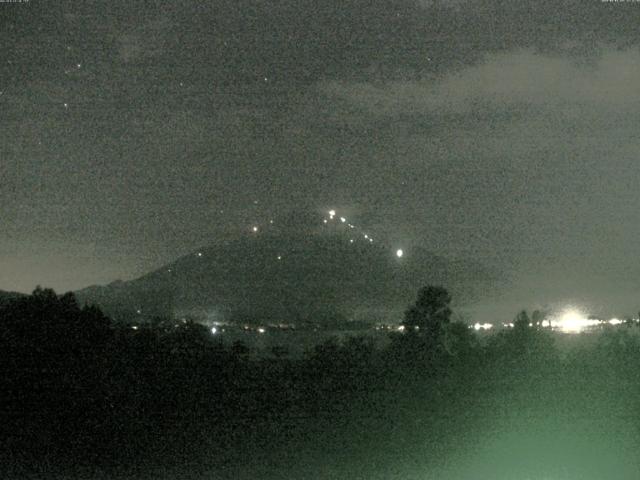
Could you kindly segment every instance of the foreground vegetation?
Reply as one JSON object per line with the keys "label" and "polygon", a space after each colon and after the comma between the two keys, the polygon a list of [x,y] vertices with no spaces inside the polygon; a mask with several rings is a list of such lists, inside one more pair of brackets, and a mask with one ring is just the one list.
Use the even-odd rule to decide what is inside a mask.
{"label": "foreground vegetation", "polygon": [[552,334],[523,321],[481,343],[466,325],[450,322],[449,296],[444,289],[429,287],[421,290],[416,304],[406,312],[405,333],[393,336],[388,347],[381,348],[365,338],[325,342],[298,359],[276,352],[270,357],[249,356],[242,344],[226,345],[199,324],[187,323],[171,330],[115,327],[97,308],[78,306],[72,294],[58,296],[51,290],[38,289],[29,297],[13,299],[0,307],[0,332],[3,445],[0,460],[3,478],[180,478],[386,479],[441,478],[477,479],[538,478],[637,478],[640,468],[635,453],[640,445],[640,343],[631,328],[611,329],[600,334],[596,341],[563,353],[556,348]]}

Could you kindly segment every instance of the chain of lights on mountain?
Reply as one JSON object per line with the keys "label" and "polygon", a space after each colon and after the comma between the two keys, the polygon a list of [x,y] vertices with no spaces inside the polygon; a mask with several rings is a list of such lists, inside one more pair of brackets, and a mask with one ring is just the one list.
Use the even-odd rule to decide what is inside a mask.
{"label": "chain of lights on mountain", "polygon": [[[328,210],[328,218],[323,218],[323,222],[326,226],[332,222],[339,222],[346,225],[350,229],[354,230],[356,236],[362,236],[362,238],[372,244],[374,241],[373,237],[363,231],[353,224],[348,222],[346,218],[342,216],[337,217],[337,213],[335,209]],[[395,255],[399,258],[403,257],[404,253],[402,249],[396,249]],[[349,243],[355,243],[355,238],[351,238]]]}
{"label": "chain of lights on mountain", "polygon": [[[373,237],[352,223],[349,222],[346,217],[338,215],[335,209],[331,209],[323,219],[323,223],[326,227],[332,223],[338,223],[343,224],[351,230],[353,230],[353,237],[349,239],[350,244],[354,244],[357,238],[362,238],[364,242],[374,243]],[[261,227],[260,224],[253,224],[250,228],[250,233],[255,235],[260,233],[265,227]],[[399,248],[395,250],[395,256],[399,259],[403,257],[404,253],[403,249]],[[199,251],[194,254],[199,258],[203,257],[203,251]],[[275,221],[271,218],[267,225],[274,225]],[[283,255],[280,254],[276,257],[278,261],[283,259]],[[171,271],[169,268],[168,270],[169,274]],[[257,204],[257,201],[253,202]]]}

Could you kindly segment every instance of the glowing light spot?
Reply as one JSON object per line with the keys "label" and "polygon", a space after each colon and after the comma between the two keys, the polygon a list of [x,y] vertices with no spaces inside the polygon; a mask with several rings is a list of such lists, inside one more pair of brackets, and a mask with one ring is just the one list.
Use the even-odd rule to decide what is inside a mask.
{"label": "glowing light spot", "polygon": [[354,239],[350,239],[350,243],[354,243]]}
{"label": "glowing light spot", "polygon": [[198,257],[202,257],[203,256],[202,252],[198,252],[197,255]]}
{"label": "glowing light spot", "polygon": [[369,238],[367,234],[364,234],[364,238],[367,239]]}
{"label": "glowing light spot", "polygon": [[217,327],[213,326],[211,329],[211,333],[215,335],[218,331]]}
{"label": "glowing light spot", "polygon": [[401,326],[398,326],[397,330],[401,332],[405,330],[405,326],[403,325],[399,325]]}
{"label": "glowing light spot", "polygon": [[258,330],[258,332],[262,334],[265,333],[265,328],[261,327],[259,327]]}
{"label": "glowing light spot", "polygon": [[493,326],[492,324],[488,323],[482,323],[484,324],[479,323],[475,323],[473,326],[473,327],[476,331],[483,330],[488,330],[492,328]]}
{"label": "glowing light spot", "polygon": [[333,217],[334,216],[336,215],[336,211],[332,209],[332,210],[329,211],[329,215]]}
{"label": "glowing light spot", "polygon": [[551,321],[552,327],[560,330],[566,333],[577,333],[589,327],[597,325],[600,323],[598,320],[586,318],[582,313],[574,309],[570,309],[562,313],[555,319]]}
{"label": "glowing light spot", "polygon": [[138,326],[135,325],[131,327],[133,330],[138,330]]}
{"label": "glowing light spot", "polygon": [[346,222],[346,218],[344,217],[340,217],[341,222],[344,223]]}
{"label": "glowing light spot", "polygon": [[280,256],[279,254],[277,257],[278,260],[281,260],[282,258],[281,254]]}
{"label": "glowing light spot", "polygon": [[325,218],[323,221],[324,224],[327,224],[328,222],[327,218],[326,220]]}
{"label": "glowing light spot", "polygon": [[623,321],[617,318],[613,318],[608,321],[608,323],[611,325],[618,325],[623,323]]}
{"label": "glowing light spot", "polygon": [[399,258],[403,257],[404,253],[402,249],[398,249],[396,252],[396,256]]}
{"label": "glowing light spot", "polygon": [[252,229],[252,231],[255,232],[253,233],[258,232],[258,228],[257,226],[253,226]]}

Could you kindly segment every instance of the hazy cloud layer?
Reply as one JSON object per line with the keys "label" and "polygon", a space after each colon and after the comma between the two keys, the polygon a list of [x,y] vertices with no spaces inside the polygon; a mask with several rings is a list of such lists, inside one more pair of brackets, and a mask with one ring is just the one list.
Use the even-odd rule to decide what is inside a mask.
{"label": "hazy cloud layer", "polygon": [[582,294],[613,309],[612,295],[626,299],[614,304],[635,309],[629,281],[638,273],[632,259],[638,257],[638,141],[640,58],[639,5],[576,1],[552,2],[349,0],[342,2],[228,0],[213,2],[58,3],[56,9],[37,2],[2,6],[0,122],[3,126],[0,197],[3,203],[0,245],[4,276],[0,288],[27,290],[44,278],[60,290],[137,274],[271,214],[302,205],[318,209],[333,206],[346,208],[358,221],[396,243],[424,245],[438,253],[477,258],[516,274],[510,302],[521,302],[516,284],[540,302]]}

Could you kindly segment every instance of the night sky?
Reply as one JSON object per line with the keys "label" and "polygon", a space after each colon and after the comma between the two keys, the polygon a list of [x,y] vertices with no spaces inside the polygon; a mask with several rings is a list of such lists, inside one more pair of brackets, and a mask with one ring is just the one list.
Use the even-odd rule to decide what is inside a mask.
{"label": "night sky", "polygon": [[640,2],[569,1],[283,0],[48,2],[33,0],[23,3],[0,3],[0,290],[30,291],[38,283],[60,291],[135,277],[224,236],[243,231],[254,222],[303,206],[311,210],[339,209],[395,248],[419,245],[450,258],[469,258],[498,269],[506,280],[501,295],[479,302],[477,311],[515,312],[518,307],[579,305],[596,314],[635,314],[640,308],[640,164]]}

